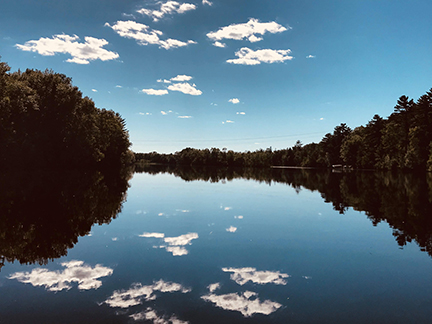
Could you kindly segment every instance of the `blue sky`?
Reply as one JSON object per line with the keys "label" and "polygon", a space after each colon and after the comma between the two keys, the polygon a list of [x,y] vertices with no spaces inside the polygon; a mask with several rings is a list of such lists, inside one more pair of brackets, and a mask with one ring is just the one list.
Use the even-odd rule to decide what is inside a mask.
{"label": "blue sky", "polygon": [[186,147],[204,148],[217,147],[243,151],[271,147],[279,149],[292,146],[298,139],[304,143],[319,142],[324,135],[342,122],[353,128],[367,123],[375,113],[387,118],[398,98],[404,94],[416,99],[432,87],[432,1],[409,0],[219,0],[207,1],[63,0],[13,0],[0,3],[0,54],[13,70],[31,68],[43,70],[48,68],[71,77],[74,84],[99,107],[118,111],[126,120],[134,152],[174,152]]}

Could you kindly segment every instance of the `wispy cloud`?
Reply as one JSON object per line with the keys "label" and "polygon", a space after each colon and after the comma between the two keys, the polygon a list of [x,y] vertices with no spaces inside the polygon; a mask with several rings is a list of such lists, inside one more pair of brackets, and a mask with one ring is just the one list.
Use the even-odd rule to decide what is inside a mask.
{"label": "wispy cloud", "polygon": [[222,123],[222,124],[229,123],[233,123],[235,122],[231,120],[227,120],[223,122]]}
{"label": "wispy cloud", "polygon": [[174,91],[183,92],[181,93],[197,96],[202,94],[202,91],[197,89],[195,84],[192,85],[188,83],[184,82],[185,83],[179,83],[173,84],[169,86],[168,87],[169,90]]}
{"label": "wispy cloud", "polygon": [[152,238],[164,238],[165,236],[165,234],[163,233],[152,233],[144,232],[143,234],[139,235],[139,237]]}
{"label": "wispy cloud", "polygon": [[252,18],[246,23],[238,24],[234,24],[220,28],[218,31],[207,33],[207,37],[214,41],[214,45],[219,47],[223,47],[219,41],[224,39],[228,39],[239,40],[246,39],[251,42],[257,42],[263,39],[261,36],[268,32],[269,33],[279,33],[287,30],[287,28],[275,22],[262,23],[257,19]]}
{"label": "wispy cloud", "polygon": [[202,0],[202,4],[205,5],[207,5],[212,6],[213,4],[213,3],[207,0]]}
{"label": "wispy cloud", "polygon": [[177,76],[170,79],[170,81],[179,82],[190,81],[192,78],[192,76],[182,75],[177,75]]}
{"label": "wispy cloud", "polygon": [[234,54],[239,58],[235,59],[231,59],[227,60],[228,63],[246,65],[258,65],[262,63],[279,63],[283,62],[287,60],[291,60],[294,58],[288,54],[292,53],[291,50],[281,50],[263,49],[255,51],[246,47],[243,47],[238,51]]}
{"label": "wispy cloud", "polygon": [[157,82],[160,83],[171,83],[171,81],[170,80],[162,79],[158,79]]}
{"label": "wispy cloud", "polygon": [[146,112],[147,113],[139,112],[139,116],[140,115],[148,116],[153,114],[152,113]]}
{"label": "wispy cloud", "polygon": [[243,112],[236,112],[237,115],[244,115],[247,113]]}
{"label": "wispy cloud", "polygon": [[122,88],[122,86],[120,85],[116,85],[116,88]]}
{"label": "wispy cloud", "polygon": [[113,26],[108,23],[104,25],[111,28],[119,35],[126,38],[133,39],[140,45],[157,45],[161,48],[167,49],[183,47],[192,44],[196,44],[196,41],[189,40],[185,42],[169,38],[170,39],[163,40],[160,38],[164,33],[158,30],[152,29],[148,26],[137,22],[128,20],[129,21],[117,21]]}
{"label": "wispy cloud", "polygon": [[269,300],[260,301],[258,298],[258,294],[250,291],[245,291],[244,293],[236,294],[238,293],[233,293],[221,295],[217,295],[212,293],[201,297],[204,300],[212,303],[221,308],[225,310],[236,311],[240,312],[244,317],[249,317],[255,314],[261,314],[268,315],[274,312],[279,309],[282,305],[276,302]]}
{"label": "wispy cloud", "polygon": [[163,18],[164,16],[168,15],[177,14],[175,13],[181,14],[196,9],[196,5],[188,3],[180,3],[176,1],[168,1],[164,3],[159,3],[160,5],[159,9],[154,10],[143,8],[136,11],[143,15],[147,15],[153,19],[153,21],[157,21]]}
{"label": "wispy cloud", "polygon": [[168,91],[165,89],[158,90],[154,89],[143,89],[140,91],[149,95],[153,95],[160,96],[168,94]]}
{"label": "wispy cloud", "polygon": [[83,261],[79,261],[73,260],[74,261],[65,262],[60,264],[67,269],[60,271],[52,271],[42,268],[36,268],[29,272],[17,272],[8,277],[10,279],[15,279],[23,283],[29,283],[35,286],[43,286],[50,291],[60,291],[65,289],[68,290],[72,288],[71,283],[76,281],[78,284],[78,289],[81,290],[98,289],[103,283],[98,278],[109,276],[113,273],[112,269],[98,265],[93,268],[87,265],[85,265]]}
{"label": "wispy cloud", "polygon": [[228,101],[234,104],[237,104],[241,101],[237,98],[231,98],[233,99],[229,99]]}
{"label": "wispy cloud", "polygon": [[147,310],[137,313],[133,314],[128,317],[130,317],[135,321],[141,321],[139,322],[148,321],[157,324],[189,324],[189,322],[180,320],[175,316],[173,315],[168,318],[166,316],[158,315],[155,310],[154,310],[150,308],[145,309]]}
{"label": "wispy cloud", "polygon": [[254,268],[247,267],[245,268],[222,268],[222,271],[227,272],[231,272],[230,278],[238,284],[243,285],[250,281],[257,284],[266,284],[287,285],[285,278],[291,277],[287,274],[276,271],[258,271]]}
{"label": "wispy cloud", "polygon": [[193,117],[191,116],[178,116],[178,118],[185,119],[189,119]]}
{"label": "wispy cloud", "polygon": [[305,57],[309,59],[315,58],[317,57],[313,55],[309,55]]}
{"label": "wispy cloud", "polygon": [[92,92],[98,92],[98,90],[94,89],[92,89]]}
{"label": "wispy cloud", "polygon": [[141,304],[144,301],[150,301],[156,299],[156,292],[171,293],[176,292],[187,293],[191,291],[190,289],[184,287],[177,283],[167,282],[160,280],[150,285],[145,286],[139,283],[133,284],[131,288],[127,290],[120,290],[114,291],[112,295],[108,299],[103,302],[111,307],[122,308],[127,308]]}
{"label": "wispy cloud", "polygon": [[191,241],[199,238],[198,233],[190,233],[182,235],[175,237],[165,237],[165,233],[148,233],[146,232],[138,236],[149,238],[156,238],[163,239],[164,243],[169,244],[167,245],[154,246],[154,248],[164,248],[168,252],[172,253],[174,257],[175,256],[181,256],[186,255],[190,252],[183,246],[191,245]]}
{"label": "wispy cloud", "polygon": [[[162,116],[163,115],[167,115],[173,112],[174,111],[170,110],[168,111],[161,111]],[[159,213],[158,216],[162,216],[165,214],[163,213]]]}
{"label": "wispy cloud", "polygon": [[98,60],[106,61],[115,59],[120,56],[116,53],[102,48],[109,43],[104,39],[100,39],[92,37],[85,37],[85,42],[80,44],[78,35],[73,35],[73,36],[62,34],[58,35],[55,35],[51,38],[41,38],[38,40],[33,40],[27,41],[24,45],[16,44],[15,46],[19,49],[25,51],[37,52],[39,54],[45,56],[52,56],[57,53],[68,54],[73,58],[66,60],[66,62],[81,64],[88,64],[94,60]]}

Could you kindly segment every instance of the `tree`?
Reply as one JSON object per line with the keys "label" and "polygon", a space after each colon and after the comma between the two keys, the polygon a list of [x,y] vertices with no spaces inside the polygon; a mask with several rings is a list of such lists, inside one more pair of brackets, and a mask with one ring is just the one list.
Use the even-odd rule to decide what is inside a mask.
{"label": "tree", "polygon": [[111,111],[96,108],[93,101],[87,97],[83,98],[81,93],[77,87],[72,85],[72,79],[62,74],[56,73],[50,70],[42,71],[28,69],[24,72],[19,71],[12,73],[6,63],[0,63],[0,164],[4,166],[24,166],[51,167],[55,166],[68,167],[88,167],[102,164],[106,165],[127,163],[131,158],[129,150],[130,143],[128,137],[125,122],[118,113]]}

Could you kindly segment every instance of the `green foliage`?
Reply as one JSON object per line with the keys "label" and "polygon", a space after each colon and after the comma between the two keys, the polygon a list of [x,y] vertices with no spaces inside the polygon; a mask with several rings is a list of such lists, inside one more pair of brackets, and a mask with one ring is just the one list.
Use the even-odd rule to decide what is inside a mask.
{"label": "green foliage", "polygon": [[62,74],[55,73],[49,70],[41,71],[28,69],[24,72],[18,71],[11,74],[6,63],[0,63],[0,164],[5,167],[14,166],[26,167],[30,166],[43,167],[59,166],[64,167],[88,167],[102,164],[106,165],[127,163],[131,156],[128,150],[130,144],[124,120],[114,112],[96,108],[93,101],[87,97],[82,98],[82,93],[72,83],[71,79]]}

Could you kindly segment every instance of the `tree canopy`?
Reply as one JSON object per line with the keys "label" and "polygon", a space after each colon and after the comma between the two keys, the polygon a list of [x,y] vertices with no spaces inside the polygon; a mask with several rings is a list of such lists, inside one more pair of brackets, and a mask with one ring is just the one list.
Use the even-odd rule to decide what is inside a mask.
{"label": "tree canopy", "polygon": [[62,74],[56,73],[50,70],[43,71],[28,69],[24,72],[19,71],[11,73],[10,68],[6,63],[0,61],[0,164],[4,167],[13,166],[60,167],[90,167],[98,165],[120,165],[126,163],[131,157],[129,137],[125,125],[125,121],[119,114],[109,110],[96,108],[94,103],[89,97],[84,97],[77,87],[72,85],[72,79]]}

